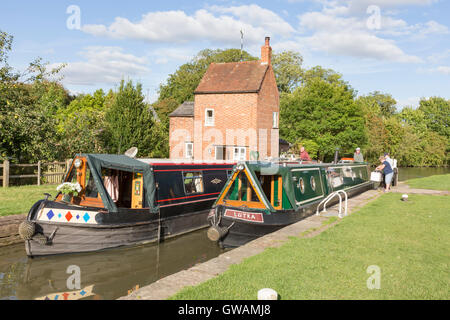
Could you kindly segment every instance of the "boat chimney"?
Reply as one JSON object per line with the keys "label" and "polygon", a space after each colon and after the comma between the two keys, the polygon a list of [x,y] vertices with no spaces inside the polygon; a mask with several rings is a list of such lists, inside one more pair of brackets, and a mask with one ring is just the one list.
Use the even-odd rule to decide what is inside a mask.
{"label": "boat chimney", "polygon": [[338,163],[339,155],[339,148],[336,148],[335,150],[334,159],[334,163]]}

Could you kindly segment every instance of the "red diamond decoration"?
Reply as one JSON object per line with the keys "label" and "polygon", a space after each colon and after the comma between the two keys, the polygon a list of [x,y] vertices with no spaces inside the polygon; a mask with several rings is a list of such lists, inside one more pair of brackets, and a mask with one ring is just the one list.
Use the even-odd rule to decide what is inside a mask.
{"label": "red diamond decoration", "polygon": [[71,220],[73,216],[72,215],[69,211],[65,216],[66,220],[69,221]]}

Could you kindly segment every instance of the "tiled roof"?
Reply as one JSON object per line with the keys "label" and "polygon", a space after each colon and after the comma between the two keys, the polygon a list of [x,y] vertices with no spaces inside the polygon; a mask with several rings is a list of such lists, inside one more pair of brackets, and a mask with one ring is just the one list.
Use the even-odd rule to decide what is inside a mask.
{"label": "tiled roof", "polygon": [[194,102],[187,101],[182,104],[174,111],[170,114],[169,113],[169,117],[194,117]]}
{"label": "tiled roof", "polygon": [[247,61],[243,62],[221,63],[212,63],[203,77],[195,92],[196,94],[209,93],[236,93],[259,92],[266,73],[268,69],[268,64],[262,64],[261,61]]}

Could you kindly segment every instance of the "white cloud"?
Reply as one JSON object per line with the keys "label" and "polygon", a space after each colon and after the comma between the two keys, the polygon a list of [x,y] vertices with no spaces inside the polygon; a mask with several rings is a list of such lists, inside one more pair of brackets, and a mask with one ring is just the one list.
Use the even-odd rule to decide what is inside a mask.
{"label": "white cloud", "polygon": [[121,39],[137,39],[149,42],[182,43],[193,41],[206,40],[223,43],[239,43],[240,32],[242,28],[246,35],[246,39],[251,43],[260,43],[265,36],[273,34],[286,36],[296,30],[275,13],[255,5],[248,6],[230,7],[211,6],[209,10],[203,9],[198,10],[192,15],[188,15],[183,11],[164,11],[150,12],[143,15],[141,20],[134,22],[122,17],[116,17],[114,22],[108,26],[102,25],[84,25],[80,30],[96,36],[103,36]]}
{"label": "white cloud", "polygon": [[431,71],[439,73],[446,75],[450,75],[450,66],[439,66],[433,69],[431,69]]}
{"label": "white cloud", "polygon": [[[403,50],[398,47],[393,40],[382,38],[367,27],[366,20],[355,16],[342,16],[330,13],[325,10],[321,12],[310,12],[299,16],[299,24],[304,31],[311,30],[313,35],[303,38],[312,49],[328,53],[355,57],[406,63],[417,63],[422,61],[419,57],[406,54]],[[405,26],[405,22],[386,19],[385,21],[391,26]]]}
{"label": "white cloud", "polygon": [[[147,66],[147,59],[144,57],[138,57],[128,53],[124,53],[122,48],[118,47],[105,47],[94,46],[85,48],[79,53],[86,61],[77,61],[67,63],[66,67],[61,70],[61,75],[64,76],[63,83],[70,85],[84,85],[107,84],[116,84],[122,79],[134,76],[142,76],[149,73],[150,69]],[[47,67],[51,68],[59,65],[62,63],[55,63]]]}

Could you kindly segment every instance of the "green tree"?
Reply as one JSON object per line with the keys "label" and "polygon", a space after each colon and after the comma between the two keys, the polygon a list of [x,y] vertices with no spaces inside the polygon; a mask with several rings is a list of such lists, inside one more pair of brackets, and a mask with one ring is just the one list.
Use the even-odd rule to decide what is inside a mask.
{"label": "green tree", "polygon": [[277,54],[273,54],[272,60],[272,64],[275,75],[278,88],[280,93],[290,93],[297,87],[301,84],[303,76],[303,71],[302,67],[303,59],[299,53],[291,51],[284,51]]}
{"label": "green tree", "polygon": [[336,146],[340,148],[342,154],[353,153],[354,148],[366,144],[366,137],[363,113],[354,100],[355,92],[346,82],[342,80],[340,75],[331,71],[317,67],[312,70],[306,70],[307,77],[303,79],[303,85],[294,90],[292,94],[283,95],[280,104],[280,136],[289,141],[299,141],[310,140],[318,144],[318,159],[323,160],[332,160]]}
{"label": "green tree", "polygon": [[[101,88],[92,94],[84,94],[80,95],[65,108],[59,110],[56,116],[58,123],[57,129],[58,133],[61,137],[61,143],[63,147],[65,157],[71,158],[77,153],[101,153],[105,151],[103,144],[102,137],[104,133],[105,119],[104,121],[106,108],[105,103],[107,98]],[[111,91],[108,96],[111,100],[113,94]]]}
{"label": "green tree", "polygon": [[450,141],[450,101],[440,97],[431,97],[428,99],[420,99],[418,110],[422,111],[424,115],[424,119],[426,124],[428,128],[442,136],[446,138]]}
{"label": "green tree", "polygon": [[51,95],[54,100],[56,90],[61,98],[60,108],[67,100],[67,95],[61,86],[49,80],[59,72],[60,67],[48,70],[48,65],[39,58],[31,62],[25,72],[21,73],[8,66],[8,57],[12,47],[13,37],[0,30],[0,154],[2,158],[10,158],[14,161],[23,162],[42,160],[53,160],[58,158],[60,154],[60,145],[58,141],[58,136],[55,131],[56,122],[53,116],[54,110],[43,102]]}
{"label": "green tree", "polygon": [[144,96],[142,92],[142,85],[138,82],[135,86],[131,80],[125,83],[123,79],[110,107],[105,113],[107,147],[110,153],[117,153],[121,154],[131,147],[138,147],[140,157],[152,156],[159,153],[159,150],[155,150],[155,146],[161,143],[161,138],[158,127],[153,119],[153,115],[148,106],[144,101]]}

